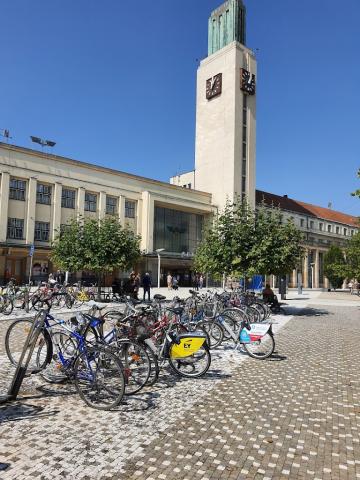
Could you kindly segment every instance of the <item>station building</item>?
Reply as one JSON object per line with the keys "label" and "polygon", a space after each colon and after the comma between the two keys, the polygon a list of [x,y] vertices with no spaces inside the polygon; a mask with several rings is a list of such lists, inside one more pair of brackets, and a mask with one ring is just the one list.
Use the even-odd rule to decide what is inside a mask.
{"label": "station building", "polygon": [[[31,149],[0,142],[0,283],[13,276],[22,283],[28,278],[30,266],[29,248],[34,245],[33,267],[31,273],[33,280],[46,278],[54,268],[49,259],[50,248],[57,231],[73,217],[102,218],[106,215],[115,215],[141,236],[142,259],[137,268],[141,271],[149,271],[157,283],[157,250],[161,249],[161,273],[163,283],[168,271],[180,278],[180,285],[189,285],[191,281],[193,256],[202,234],[203,225],[229,200],[240,197],[245,198],[254,207],[260,202],[281,207],[285,217],[290,216],[305,234],[307,252],[301,272],[295,271],[288,278],[289,286],[296,286],[300,272],[304,287],[327,287],[328,283],[323,274],[323,255],[331,244],[345,245],[345,241],[358,230],[357,219],[349,215],[269,193],[256,191],[256,109],[257,65],[255,55],[246,45],[246,10],[242,0],[229,0],[211,13],[208,23],[208,56],[200,62],[197,75],[195,163],[194,170],[173,177],[167,183]],[[73,272],[80,279],[91,279],[92,272]],[[114,276],[119,277],[122,272],[114,272]],[[106,282],[111,283],[111,275]]]}

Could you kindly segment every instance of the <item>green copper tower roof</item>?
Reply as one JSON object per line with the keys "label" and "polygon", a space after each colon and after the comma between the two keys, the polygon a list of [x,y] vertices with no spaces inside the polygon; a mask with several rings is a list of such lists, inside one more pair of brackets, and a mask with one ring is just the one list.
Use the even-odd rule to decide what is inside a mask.
{"label": "green copper tower roof", "polygon": [[246,40],[246,9],[242,1],[243,0],[228,0],[223,4],[212,12],[209,21],[208,50],[208,55],[212,54],[234,41],[237,41],[244,45]]}

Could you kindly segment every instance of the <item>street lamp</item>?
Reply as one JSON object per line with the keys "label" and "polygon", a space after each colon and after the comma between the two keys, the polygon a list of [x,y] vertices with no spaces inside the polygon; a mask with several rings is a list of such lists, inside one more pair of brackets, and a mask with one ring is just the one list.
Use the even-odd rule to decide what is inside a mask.
{"label": "street lamp", "polygon": [[32,142],[40,144],[42,147],[43,148],[46,146],[50,147],[54,147],[56,144],[57,143],[53,141],[40,138],[41,137],[30,136]]}
{"label": "street lamp", "polygon": [[160,262],[161,264],[160,252],[164,251],[166,249],[164,248],[160,248],[155,250],[157,254],[158,258],[158,288],[160,288]]}

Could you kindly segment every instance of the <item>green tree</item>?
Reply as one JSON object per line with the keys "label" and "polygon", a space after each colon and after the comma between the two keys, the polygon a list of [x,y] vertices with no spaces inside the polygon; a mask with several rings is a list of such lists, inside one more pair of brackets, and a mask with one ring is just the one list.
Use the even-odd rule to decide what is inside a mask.
{"label": "green tree", "polygon": [[203,240],[196,251],[195,266],[199,271],[205,271],[219,278],[223,273],[227,275],[248,277],[254,274],[286,274],[296,267],[303,252],[301,245],[302,235],[292,222],[283,223],[279,209],[262,207],[257,211],[252,210],[247,203],[238,201],[233,204],[228,203],[205,232]]}
{"label": "green tree", "polygon": [[283,221],[283,216],[280,209],[274,207],[268,208],[263,203],[257,211],[256,224],[256,241],[253,248],[252,253],[257,273],[265,275],[283,275],[292,272],[299,264],[304,252],[302,245],[304,240],[302,232],[295,226],[292,220]]}
{"label": "green tree", "polygon": [[360,232],[357,232],[350,240],[346,249],[346,262],[347,266],[346,271],[347,275],[346,276],[350,279],[356,279],[360,281]]}
{"label": "green tree", "polygon": [[334,289],[341,287],[346,276],[346,265],[345,258],[343,252],[339,246],[332,245],[329,249],[324,256],[324,274],[329,280],[331,284]]}
{"label": "green tree", "polygon": [[[356,196],[360,198],[360,188],[358,189],[352,193],[351,194],[352,196]],[[360,168],[357,173],[357,176],[360,180]]]}
{"label": "green tree", "polygon": [[100,295],[100,285],[103,274],[112,272],[114,269],[129,270],[136,262],[140,256],[140,237],[127,228],[122,227],[118,219],[114,217],[107,217],[99,221],[95,219],[82,219],[78,220],[74,219],[67,225],[63,232],[59,232],[54,241],[52,246],[51,259],[58,267],[68,271],[90,270],[96,274],[98,279],[98,298]]}

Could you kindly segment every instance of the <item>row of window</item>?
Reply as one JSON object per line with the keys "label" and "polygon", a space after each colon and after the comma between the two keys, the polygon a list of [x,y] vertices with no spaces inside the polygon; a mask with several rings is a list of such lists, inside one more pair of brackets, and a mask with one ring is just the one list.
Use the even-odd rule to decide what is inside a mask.
{"label": "row of window", "polygon": [[[26,191],[26,182],[22,180],[14,179],[10,179],[9,198],[11,199],[25,201]],[[51,195],[52,191],[51,186],[43,184],[37,183],[36,202],[38,203],[51,205]]]}
{"label": "row of window", "polygon": [[[347,229],[346,227],[335,226],[330,224],[327,225],[327,230],[325,230],[325,225],[323,222],[319,222],[318,227],[319,231],[326,231],[329,233],[343,234],[345,236],[350,235],[354,235],[354,230]],[[309,227],[311,230],[315,229],[315,224],[314,220],[309,222]],[[301,227],[305,227],[305,221],[304,219],[300,219],[300,225]]]}
{"label": "row of window", "polygon": [[[26,181],[15,179],[10,179],[10,189],[9,198],[11,199],[25,201],[26,193]],[[52,187],[49,185],[38,183],[37,186],[36,201],[37,203],[51,205]],[[75,190],[63,188],[62,193],[61,206],[64,208],[68,208],[75,209],[75,204],[76,192]],[[97,195],[87,192],[85,194],[85,211],[96,212],[97,210]],[[106,196],[106,214],[116,214],[117,210],[117,197]],[[135,202],[127,200],[125,202],[125,217],[130,218],[135,218]]]}
{"label": "row of window", "polygon": [[[8,218],[7,233],[7,239],[16,239],[21,240],[25,238],[24,231],[24,219]],[[34,240],[48,242],[50,237],[50,223],[48,222],[35,221],[35,229]],[[131,201],[125,203],[125,217],[130,218],[135,218],[135,202],[129,202]],[[115,214],[116,205],[116,198],[110,197],[115,202],[111,202],[106,206],[110,208],[105,211],[110,214]],[[65,226],[61,225],[61,229]]]}
{"label": "row of window", "polygon": [[[24,239],[24,219],[8,218],[7,234],[7,238],[12,239],[20,239],[18,240]],[[50,237],[50,222],[41,222],[35,221],[35,229],[34,240],[48,242]]]}

